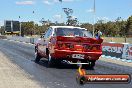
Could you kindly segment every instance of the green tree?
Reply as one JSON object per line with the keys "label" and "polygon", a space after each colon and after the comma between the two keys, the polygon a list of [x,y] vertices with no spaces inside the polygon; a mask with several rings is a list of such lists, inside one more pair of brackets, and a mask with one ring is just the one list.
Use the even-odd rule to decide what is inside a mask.
{"label": "green tree", "polygon": [[126,24],[127,22],[122,20],[120,23],[120,36],[125,36],[126,34],[126,30],[125,32],[126,28]]}
{"label": "green tree", "polygon": [[66,24],[69,25],[77,26],[79,23],[78,19],[73,17],[72,15],[73,13],[73,9],[67,8],[63,8],[64,12],[65,13],[67,17],[67,21]]}
{"label": "green tree", "polygon": [[73,18],[72,16],[68,16],[68,19],[66,23],[67,25],[71,25],[75,26],[79,24],[79,22],[77,18]]}
{"label": "green tree", "polygon": [[105,22],[104,24],[104,20],[98,20],[96,24],[95,25],[95,33],[98,32],[99,29],[103,34],[103,35],[107,33],[107,28],[105,27],[107,27]]}
{"label": "green tree", "polygon": [[87,29],[92,32],[93,28],[93,25],[89,23],[82,23],[80,26]]}
{"label": "green tree", "polygon": [[130,16],[127,20],[126,27],[126,31],[124,31],[128,34],[132,34],[132,16]]}
{"label": "green tree", "polygon": [[0,31],[1,34],[4,35],[4,26],[1,26]]}
{"label": "green tree", "polygon": [[95,25],[95,29],[98,30],[102,31],[104,36],[114,36],[112,37],[119,36],[123,36],[126,34],[124,33],[125,29],[126,21],[121,20],[121,17],[119,17],[114,21],[105,22],[104,20],[98,20],[96,24]]}
{"label": "green tree", "polygon": [[27,35],[33,35],[34,33],[35,28],[34,30],[35,27],[34,26],[34,22],[32,21],[28,22],[22,22],[21,24],[22,30],[22,34]]}

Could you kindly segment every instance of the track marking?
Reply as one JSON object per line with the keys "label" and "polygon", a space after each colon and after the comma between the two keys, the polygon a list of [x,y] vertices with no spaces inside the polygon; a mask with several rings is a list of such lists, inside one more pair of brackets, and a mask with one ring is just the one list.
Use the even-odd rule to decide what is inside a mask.
{"label": "track marking", "polygon": [[2,40],[7,40],[13,42],[22,43],[28,45],[34,45],[34,44],[21,41],[13,40],[8,39],[4,39]]}

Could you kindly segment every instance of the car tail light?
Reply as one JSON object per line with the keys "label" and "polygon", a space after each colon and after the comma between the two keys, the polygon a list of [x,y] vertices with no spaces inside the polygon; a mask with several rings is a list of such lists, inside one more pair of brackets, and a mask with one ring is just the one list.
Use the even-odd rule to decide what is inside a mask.
{"label": "car tail light", "polygon": [[93,46],[95,47],[92,47],[92,50],[97,50],[97,47]]}
{"label": "car tail light", "polygon": [[63,44],[58,44],[58,48],[64,47],[63,46]]}
{"label": "car tail light", "polygon": [[92,47],[92,50],[101,50],[101,49],[100,45],[96,45]]}
{"label": "car tail light", "polygon": [[74,45],[70,43],[65,43],[66,48],[71,48],[69,49],[74,48]]}
{"label": "car tail light", "polygon": [[56,46],[59,48],[65,47],[63,46],[65,45],[61,42],[57,42]]}
{"label": "car tail light", "polygon": [[89,50],[91,50],[92,46],[87,44],[85,44],[83,45],[84,49]]}
{"label": "car tail light", "polygon": [[83,46],[85,50],[101,50],[101,49],[100,45],[94,45],[84,44]]}
{"label": "car tail light", "polygon": [[67,48],[71,49],[74,48],[74,45],[70,43],[67,43],[57,42],[56,46],[58,47],[56,48]]}

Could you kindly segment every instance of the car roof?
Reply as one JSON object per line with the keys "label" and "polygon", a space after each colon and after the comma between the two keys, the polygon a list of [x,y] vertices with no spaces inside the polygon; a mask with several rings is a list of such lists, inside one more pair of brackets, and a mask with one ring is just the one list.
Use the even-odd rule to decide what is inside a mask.
{"label": "car roof", "polygon": [[[82,29],[81,27],[75,27],[75,26],[49,26],[53,28],[79,28]],[[83,28],[84,29],[84,28]]]}

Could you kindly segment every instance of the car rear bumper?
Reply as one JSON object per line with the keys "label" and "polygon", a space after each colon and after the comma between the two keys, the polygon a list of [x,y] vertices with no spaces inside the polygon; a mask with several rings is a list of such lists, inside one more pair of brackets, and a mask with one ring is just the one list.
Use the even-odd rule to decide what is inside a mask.
{"label": "car rear bumper", "polygon": [[99,58],[102,54],[102,52],[88,52],[76,51],[72,51],[68,50],[70,51],[66,50],[61,50],[55,49],[55,52],[51,55],[55,58],[58,59],[62,59],[67,60],[68,59],[73,60],[77,60],[81,58],[72,58],[72,55],[75,54],[79,54],[84,55],[84,59],[93,60],[98,60]]}

